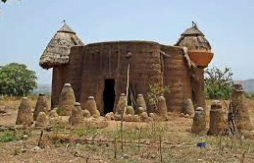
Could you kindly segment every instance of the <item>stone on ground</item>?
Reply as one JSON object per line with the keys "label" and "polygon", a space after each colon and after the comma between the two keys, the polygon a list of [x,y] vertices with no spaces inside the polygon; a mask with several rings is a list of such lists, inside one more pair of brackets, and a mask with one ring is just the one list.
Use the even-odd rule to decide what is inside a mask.
{"label": "stone on ground", "polygon": [[91,115],[91,116],[96,117],[100,116],[100,112],[98,111],[97,106],[95,100],[93,96],[89,96],[87,101],[85,105],[85,108],[84,109],[89,111]]}
{"label": "stone on ground", "polygon": [[133,120],[133,115],[129,114],[125,115],[124,115],[123,119],[124,117],[124,121],[128,122],[132,122]]}
{"label": "stone on ground", "polygon": [[38,116],[35,123],[35,127],[38,128],[46,128],[49,124],[49,119],[45,112],[40,112],[38,115]]}
{"label": "stone on ground", "polygon": [[184,114],[188,114],[190,116],[194,115],[194,108],[193,103],[191,99],[186,99],[188,100],[184,101],[183,112]]}
{"label": "stone on ground", "polygon": [[51,109],[49,116],[52,118],[58,117],[57,108],[56,108],[52,110]]}
{"label": "stone on ground", "polygon": [[117,104],[116,111],[115,113],[120,115],[124,113],[126,107],[127,101],[126,95],[123,93],[122,93]]}
{"label": "stone on ground", "polygon": [[145,100],[142,94],[138,94],[137,98],[136,102],[137,100],[137,106],[140,107],[144,108],[144,111],[147,111],[147,108]]}
{"label": "stone on ground", "polygon": [[224,110],[220,101],[216,100],[212,102],[210,113],[210,123],[209,128],[208,135],[225,135],[227,133],[228,129],[227,113]]}
{"label": "stone on ground", "polygon": [[66,116],[70,116],[74,107],[74,103],[76,102],[75,97],[74,90],[72,88],[70,83],[66,83],[64,86],[60,95],[59,102],[59,111],[60,115]]}
{"label": "stone on ground", "polygon": [[238,131],[245,130],[249,130],[252,128],[252,124],[250,119],[249,110],[249,109],[246,103],[246,99],[245,98],[243,89],[241,84],[235,84],[231,95],[231,104],[232,108],[231,108],[230,112],[234,114],[236,126],[238,130]]}
{"label": "stone on ground", "polygon": [[125,115],[126,114],[129,115],[127,114],[134,115],[135,114],[134,110],[132,106],[127,106],[126,111]]}
{"label": "stone on ground", "polygon": [[160,96],[158,99],[158,104],[157,108],[158,106],[157,111],[160,116],[167,116],[167,108],[166,101],[164,96]]}
{"label": "stone on ground", "polygon": [[80,125],[84,122],[84,118],[82,113],[82,109],[80,103],[76,102],[74,105],[74,110],[73,108],[72,113],[69,119],[70,126],[71,125],[73,126]]}
{"label": "stone on ground", "polygon": [[16,121],[16,125],[21,125],[30,126],[33,122],[33,118],[30,106],[28,102],[28,99],[25,97],[23,97],[20,105],[18,111],[18,113]]}
{"label": "stone on ground", "polygon": [[86,109],[81,112],[83,112],[83,116],[86,118],[90,118],[91,116],[90,112]]}
{"label": "stone on ground", "polygon": [[34,119],[35,120],[36,120],[40,112],[46,112],[44,113],[48,114],[49,107],[48,106],[47,99],[45,95],[46,94],[40,93],[38,98],[36,104],[33,117]]}
{"label": "stone on ground", "polygon": [[149,120],[149,118],[147,112],[144,112],[140,114],[141,121],[146,122],[150,121]]}
{"label": "stone on ground", "polygon": [[136,122],[141,122],[141,117],[137,115],[134,115],[133,117],[133,121]]}
{"label": "stone on ground", "polygon": [[138,115],[143,114],[141,113],[145,112],[145,109],[142,107],[138,107],[137,112]]}
{"label": "stone on ground", "polygon": [[191,128],[191,132],[195,134],[205,134],[206,132],[206,120],[205,111],[202,107],[198,107],[195,112],[195,114],[193,120],[192,126]]}

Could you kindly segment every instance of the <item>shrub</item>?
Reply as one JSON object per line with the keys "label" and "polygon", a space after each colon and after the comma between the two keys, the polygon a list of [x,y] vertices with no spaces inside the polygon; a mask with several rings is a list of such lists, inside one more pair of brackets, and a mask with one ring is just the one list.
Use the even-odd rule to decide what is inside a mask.
{"label": "shrub", "polygon": [[209,68],[205,70],[205,93],[207,98],[212,99],[229,99],[231,94],[232,89],[232,85],[233,81],[232,78],[233,74],[231,70],[231,69],[226,67],[224,70],[220,70],[219,68],[215,67],[214,67],[210,69]]}

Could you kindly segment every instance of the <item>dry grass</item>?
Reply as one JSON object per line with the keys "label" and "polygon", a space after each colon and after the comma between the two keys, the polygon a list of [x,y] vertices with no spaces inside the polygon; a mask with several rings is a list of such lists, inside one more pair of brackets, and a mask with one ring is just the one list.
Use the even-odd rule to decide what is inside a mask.
{"label": "dry grass", "polygon": [[[53,129],[49,134],[58,134],[64,135],[72,140],[87,140],[82,142],[68,141],[60,141],[54,142],[54,145],[38,151],[33,150],[37,144],[40,133],[40,130],[33,130],[28,140],[10,139],[11,141],[7,143],[0,143],[0,162],[55,162],[99,162],[122,163],[132,162],[133,163],[144,163],[161,162],[161,155],[163,162],[192,162],[196,163],[201,162],[254,162],[253,151],[254,153],[254,141],[245,139],[241,139],[233,137],[201,137],[194,135],[189,132],[192,124],[192,119],[180,117],[177,115],[169,115],[169,122],[155,122],[143,123],[125,122],[123,134],[124,146],[123,152],[121,152],[120,133],[120,122],[110,121],[105,125],[103,121],[99,122],[99,127],[90,122],[75,128],[68,126],[67,117],[65,124],[54,124]],[[2,101],[3,103],[8,104],[13,108],[12,114],[16,114],[16,106],[21,101],[15,100]],[[248,100],[247,102],[250,107],[250,113],[253,118],[254,114],[254,101]],[[196,146],[198,142],[206,142],[207,147],[201,149]],[[14,136],[9,133],[1,133],[0,140],[7,136]],[[161,153],[159,152],[160,146],[160,136],[162,141]],[[31,106],[35,106],[35,101],[31,100]],[[13,123],[10,120],[9,124]],[[0,124],[2,124],[1,119]]]}

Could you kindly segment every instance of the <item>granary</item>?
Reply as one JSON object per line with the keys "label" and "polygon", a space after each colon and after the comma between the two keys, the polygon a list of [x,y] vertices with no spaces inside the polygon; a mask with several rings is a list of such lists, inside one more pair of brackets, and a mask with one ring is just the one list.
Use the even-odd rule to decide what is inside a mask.
{"label": "granary", "polygon": [[[127,77],[127,70],[130,66],[129,79],[128,101],[135,106],[138,94],[142,94],[146,102],[148,103],[147,93],[149,89],[149,85],[156,85],[159,87],[168,86],[170,91],[164,94],[166,100],[168,111],[183,112],[184,101],[191,98],[195,107],[205,107],[204,88],[204,69],[209,64],[212,59],[213,55],[210,44],[195,23],[183,33],[180,38],[174,46],[166,45],[151,41],[117,41],[93,43],[84,45],[73,30],[66,24],[66,23],[56,33],[44,51],[40,59],[40,66],[45,69],[53,68],[52,91],[52,107],[57,106],[61,91],[65,83],[70,83],[75,93],[76,101],[80,102],[83,108],[89,96],[93,96],[102,115],[114,111],[116,105],[121,93],[126,93]],[[149,108],[147,112],[153,112],[153,108]]]}

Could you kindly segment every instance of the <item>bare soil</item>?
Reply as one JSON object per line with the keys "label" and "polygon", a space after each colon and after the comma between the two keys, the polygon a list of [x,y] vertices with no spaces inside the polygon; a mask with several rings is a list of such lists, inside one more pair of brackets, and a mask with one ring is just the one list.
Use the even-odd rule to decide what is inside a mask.
{"label": "bare soil", "polygon": [[[96,125],[88,127],[91,123],[87,121],[86,125],[75,128],[68,126],[66,117],[64,118],[66,126],[60,125],[55,125],[51,131],[45,133],[49,135],[55,134],[64,135],[70,138],[88,140],[83,143],[67,142],[58,142],[53,144],[51,141],[45,142],[46,146],[44,149],[36,148],[40,135],[40,130],[33,130],[28,135],[28,139],[21,139],[8,142],[0,142],[0,162],[7,163],[54,163],[87,162],[91,163],[95,162],[122,163],[141,163],[166,162],[191,162],[195,163],[216,162],[240,162],[254,162],[254,141],[249,139],[242,138],[228,137],[199,136],[191,134],[190,130],[192,122],[192,118],[185,118],[173,113],[169,118],[168,122],[142,123],[124,122],[123,142],[123,150],[121,149],[120,122],[110,121],[104,121],[102,118],[98,120],[91,120]],[[20,100],[12,98],[0,101],[0,108],[4,106],[8,106],[7,114],[0,117],[0,126],[13,126],[16,120],[17,110]],[[250,114],[253,119],[254,116],[254,101],[247,101],[250,108]],[[197,142],[205,142],[207,147],[203,148],[197,147]],[[31,106],[35,107],[35,99],[30,99]],[[4,134],[0,132],[0,136]],[[19,131],[23,134],[24,131]]]}

